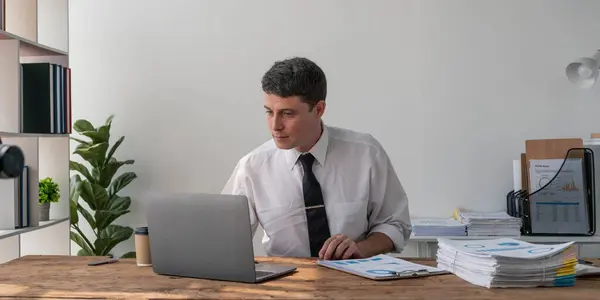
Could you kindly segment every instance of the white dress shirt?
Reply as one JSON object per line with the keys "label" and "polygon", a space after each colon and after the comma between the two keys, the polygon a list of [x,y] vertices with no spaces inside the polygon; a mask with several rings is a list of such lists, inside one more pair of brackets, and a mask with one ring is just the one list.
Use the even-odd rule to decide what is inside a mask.
{"label": "white dress shirt", "polygon": [[[320,139],[310,151],[316,158],[313,167],[313,171],[321,186],[331,235],[342,233],[357,242],[366,238],[369,233],[380,232],[390,237],[395,247],[394,251],[401,252],[412,231],[407,196],[384,149],[376,139],[369,134],[323,125],[324,129]],[[222,193],[247,195],[249,201],[253,236],[260,223],[265,233],[262,241],[267,255],[281,256],[310,257],[310,252],[302,185],[303,172],[301,163],[296,161],[301,153],[294,149],[284,150],[277,148],[273,141],[269,140],[240,159],[226,185]]]}

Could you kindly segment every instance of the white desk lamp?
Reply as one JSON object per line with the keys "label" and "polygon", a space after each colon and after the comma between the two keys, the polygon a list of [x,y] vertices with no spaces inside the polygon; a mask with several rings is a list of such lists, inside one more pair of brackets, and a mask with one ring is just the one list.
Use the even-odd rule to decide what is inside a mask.
{"label": "white desk lamp", "polygon": [[597,80],[599,75],[600,61],[600,50],[598,50],[591,58],[589,57],[580,58],[576,61],[569,64],[566,69],[566,73],[567,77],[571,83],[575,84],[577,87],[587,89],[593,87]]}

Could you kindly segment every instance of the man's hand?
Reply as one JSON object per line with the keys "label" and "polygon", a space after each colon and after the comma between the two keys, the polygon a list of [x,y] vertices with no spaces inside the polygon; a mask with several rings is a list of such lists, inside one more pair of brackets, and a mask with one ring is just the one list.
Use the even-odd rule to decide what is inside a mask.
{"label": "man's hand", "polygon": [[368,236],[368,238],[357,243],[343,234],[337,234],[329,238],[324,244],[319,253],[319,258],[328,260],[347,259],[357,259],[369,257],[379,254],[389,252],[393,250],[394,246],[390,238],[385,234],[378,232],[374,232]]}
{"label": "man's hand", "polygon": [[364,258],[357,244],[351,239],[344,235],[340,234],[337,234],[327,239],[319,253],[319,259],[332,260],[344,259],[357,258]]}

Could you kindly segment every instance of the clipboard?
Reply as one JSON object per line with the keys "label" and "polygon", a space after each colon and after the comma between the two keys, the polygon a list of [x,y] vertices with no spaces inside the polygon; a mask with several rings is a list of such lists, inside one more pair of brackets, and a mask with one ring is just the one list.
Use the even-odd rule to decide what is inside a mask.
{"label": "clipboard", "polygon": [[419,264],[411,262],[398,258],[389,255],[381,254],[369,258],[361,259],[333,260],[318,260],[317,265],[365,278],[378,281],[386,280],[403,279],[416,278],[439,275],[450,274],[450,272],[434,267]]}

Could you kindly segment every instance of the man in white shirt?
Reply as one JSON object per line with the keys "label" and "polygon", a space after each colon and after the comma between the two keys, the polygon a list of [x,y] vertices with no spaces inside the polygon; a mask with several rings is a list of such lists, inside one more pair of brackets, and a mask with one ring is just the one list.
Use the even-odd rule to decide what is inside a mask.
{"label": "man in white shirt", "polygon": [[327,83],[323,70],[309,59],[296,57],[275,63],[263,76],[264,105],[270,130],[273,138],[240,159],[222,193],[247,195],[250,203],[252,232],[255,233],[259,223],[264,230],[263,243],[268,256],[318,257],[322,259],[343,259],[369,257],[377,254],[403,250],[412,230],[406,194],[383,147],[371,135],[325,125],[322,120],[326,105]]}

